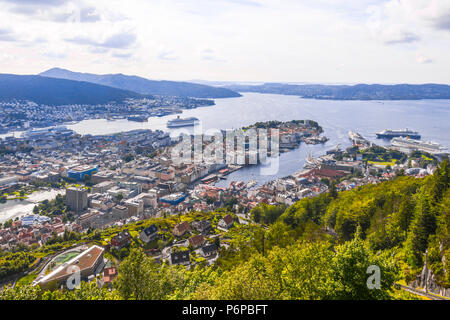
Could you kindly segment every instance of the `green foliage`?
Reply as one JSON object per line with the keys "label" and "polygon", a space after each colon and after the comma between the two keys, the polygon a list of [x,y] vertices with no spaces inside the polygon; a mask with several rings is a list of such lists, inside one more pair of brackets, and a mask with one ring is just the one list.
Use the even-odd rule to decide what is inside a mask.
{"label": "green foliage", "polygon": [[118,292],[123,299],[149,300],[156,299],[165,299],[177,288],[181,287],[184,280],[183,267],[161,266],[155,263],[152,258],[147,257],[140,247],[130,250],[129,256],[119,265],[119,275],[114,284]]}
{"label": "green foliage", "polygon": [[0,256],[0,279],[26,270],[30,267],[29,266],[37,259],[33,255],[28,252],[17,252],[13,253],[8,253]]}
{"label": "green foliage", "polygon": [[[398,278],[398,268],[389,256],[385,254],[381,255],[371,255],[369,251],[364,245],[362,240],[357,237],[355,239],[336,248],[336,255],[333,257],[331,265],[332,271],[332,295],[334,299],[368,300],[375,299],[389,299],[391,290],[394,283]],[[379,267],[381,271],[381,275],[380,279],[381,285],[381,290],[369,289],[366,281],[368,277],[367,270],[370,265]]]}
{"label": "green foliage", "polygon": [[[262,204],[252,209],[251,214],[256,223],[240,224],[215,239],[220,245],[219,258],[213,266],[207,266],[204,260],[192,255],[198,265],[188,270],[184,266],[159,265],[144,253],[137,242],[133,242],[118,269],[119,276],[113,283],[113,290],[98,289],[93,283],[85,283],[75,291],[60,290],[42,292],[37,288],[30,288],[27,283],[15,288],[6,288],[0,295],[0,299],[10,299],[18,297],[25,299],[131,299],[409,299],[416,298],[393,289],[396,280],[411,281],[423,265],[423,254],[428,249],[428,265],[435,275],[439,285],[450,287],[450,273],[444,262],[450,260],[450,194],[447,162],[443,162],[433,176],[420,179],[402,176],[376,185],[368,185],[333,196],[331,192],[311,199],[304,198],[288,208]],[[174,240],[169,231],[179,222],[208,219],[214,227],[228,211],[224,209],[206,213],[193,212],[187,215],[159,218],[129,224],[125,227],[134,235],[150,224],[155,224],[160,231],[160,239],[151,245],[160,247]],[[24,260],[28,257],[39,256],[55,252],[72,242],[62,241],[31,251],[22,252],[13,259]],[[381,289],[371,289],[367,288],[368,269],[370,265],[379,267],[381,272]],[[114,227],[84,235],[82,240],[109,239],[124,228]],[[0,253],[0,265],[7,265],[9,254]],[[115,256],[121,256],[123,252],[116,252]],[[71,239],[69,234],[62,238]]]}
{"label": "green foliage", "polygon": [[286,207],[287,206],[281,205],[277,206],[273,205],[269,205],[264,203],[261,203],[250,211],[250,214],[255,222],[260,223],[267,224],[271,224],[275,222],[281,214],[285,211]]}
{"label": "green foliage", "polygon": [[310,220],[317,224],[321,224],[322,219],[329,204],[331,200],[329,194],[322,194],[318,196],[313,198],[304,198],[297,202],[291,206],[281,215],[281,219],[288,225],[294,228],[301,226],[305,223]]}
{"label": "green foliage", "polygon": [[420,267],[423,262],[423,255],[428,246],[428,242],[429,236],[435,233],[436,229],[436,215],[435,208],[432,206],[430,198],[427,194],[421,193],[419,196],[415,210],[414,219],[411,224],[409,234],[405,245],[408,253],[408,262],[414,267]]}
{"label": "green foliage", "polygon": [[[373,255],[363,246],[362,241],[358,239],[337,247],[335,253],[327,242],[299,242],[286,248],[274,247],[267,256],[255,254],[248,260],[221,274],[211,283],[202,284],[194,298],[225,299],[331,299],[389,299],[392,286],[396,278],[396,266],[387,256],[377,257]],[[366,283],[368,275],[367,267],[373,263],[381,267],[381,290],[369,290]]]}
{"label": "green foliage", "polygon": [[12,286],[4,287],[3,290],[0,290],[0,300],[39,300],[41,295],[41,290],[39,286],[33,287],[30,285],[26,285],[22,286],[17,286],[13,288]]}

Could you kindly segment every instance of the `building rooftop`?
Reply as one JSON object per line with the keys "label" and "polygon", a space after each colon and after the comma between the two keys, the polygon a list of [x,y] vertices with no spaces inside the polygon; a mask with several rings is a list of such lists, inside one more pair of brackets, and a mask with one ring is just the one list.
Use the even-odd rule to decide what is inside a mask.
{"label": "building rooftop", "polygon": [[47,283],[54,280],[61,280],[76,272],[70,267],[76,266],[82,271],[90,268],[94,266],[96,262],[101,255],[103,253],[104,249],[98,246],[94,245],[80,254],[73,258],[69,261],[61,265],[52,272],[47,275],[35,283],[38,284],[42,284]]}

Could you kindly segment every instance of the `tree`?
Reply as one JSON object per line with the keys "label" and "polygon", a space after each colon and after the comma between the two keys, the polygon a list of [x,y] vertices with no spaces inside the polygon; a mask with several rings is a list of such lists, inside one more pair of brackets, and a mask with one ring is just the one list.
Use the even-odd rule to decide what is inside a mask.
{"label": "tree", "polygon": [[13,222],[13,221],[14,220],[11,219],[7,220],[5,223],[4,221],[3,227],[6,229],[11,227]]}
{"label": "tree", "polygon": [[[332,289],[329,298],[334,299],[368,300],[375,299],[389,299],[392,287],[397,279],[398,269],[390,256],[386,254],[383,254],[378,256],[370,254],[369,250],[365,247],[363,242],[358,235],[351,241],[347,242],[336,248],[336,253],[332,260],[331,266],[332,272]],[[369,266],[375,266],[380,269],[380,289],[369,289],[367,283]]]}
{"label": "tree", "polygon": [[149,285],[152,276],[151,274],[153,266],[149,259],[145,254],[141,248],[132,248],[129,255],[120,265],[118,272],[118,276],[115,282],[116,287],[121,297],[125,299],[133,299],[140,300],[147,299],[151,294],[152,289]]}
{"label": "tree", "polygon": [[448,160],[444,160],[437,169],[433,178],[433,188],[432,192],[433,198],[435,201],[439,201],[442,197],[442,196],[448,187],[450,183],[450,178],[449,169],[450,165]]}
{"label": "tree", "polygon": [[218,237],[215,237],[213,243],[215,244],[217,248],[220,248],[220,237],[216,236]]}
{"label": "tree", "polygon": [[329,187],[330,185],[330,180],[327,178],[321,178],[320,181],[324,184]]}
{"label": "tree", "polygon": [[23,285],[25,286],[17,286],[13,288],[12,286],[4,287],[3,290],[0,290],[0,300],[39,300],[41,296],[42,292],[40,286]]}
{"label": "tree", "polygon": [[118,193],[116,196],[116,203],[119,203],[124,197],[122,193]]}
{"label": "tree", "polygon": [[338,197],[338,193],[336,188],[336,184],[334,180],[333,180],[330,185],[330,196],[334,199],[336,199]]}
{"label": "tree", "polygon": [[91,176],[90,174],[87,174],[83,175],[83,182],[84,182],[86,186],[88,186],[92,185],[91,180]]}
{"label": "tree", "polygon": [[410,265],[417,268],[423,265],[423,258],[422,256],[428,245],[428,239],[430,235],[435,233],[436,229],[436,213],[434,208],[431,204],[431,199],[425,192],[420,193],[415,209],[414,216],[405,245],[407,252],[407,259]]}

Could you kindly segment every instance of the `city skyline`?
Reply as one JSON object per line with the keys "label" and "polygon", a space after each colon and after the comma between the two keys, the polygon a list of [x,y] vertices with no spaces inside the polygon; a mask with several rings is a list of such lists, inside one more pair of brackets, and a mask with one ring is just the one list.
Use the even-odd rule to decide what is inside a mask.
{"label": "city skyline", "polygon": [[430,1],[376,1],[372,0],[341,2],[323,0],[301,2],[288,0],[280,2],[267,0],[163,1],[134,1],[132,7],[117,1],[98,1],[94,4],[84,1],[54,0],[22,1],[0,0],[0,42],[2,46],[0,66],[2,73],[37,74],[53,67],[59,67],[76,71],[102,74],[121,73],[153,79],[180,80],[188,81],[194,79],[217,81],[261,82],[348,83],[450,83],[448,50],[450,42],[450,3],[436,0]]}

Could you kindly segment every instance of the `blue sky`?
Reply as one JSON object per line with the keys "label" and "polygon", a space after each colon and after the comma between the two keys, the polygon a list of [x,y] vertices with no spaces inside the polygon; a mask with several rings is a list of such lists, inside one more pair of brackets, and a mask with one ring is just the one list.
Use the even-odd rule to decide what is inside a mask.
{"label": "blue sky", "polygon": [[309,1],[295,0],[101,0],[92,1],[73,0],[0,0],[0,73],[35,74],[52,67],[60,67],[82,72],[135,74],[146,78],[179,80],[200,79],[221,81],[296,82],[327,83],[450,83],[450,0],[313,0]]}

